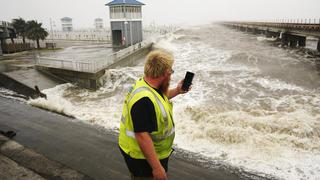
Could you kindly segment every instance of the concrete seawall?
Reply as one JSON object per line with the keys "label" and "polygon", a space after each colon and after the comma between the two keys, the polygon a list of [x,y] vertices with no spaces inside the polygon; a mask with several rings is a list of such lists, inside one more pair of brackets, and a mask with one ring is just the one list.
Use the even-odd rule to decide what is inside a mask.
{"label": "concrete seawall", "polygon": [[24,95],[28,97],[31,97],[35,95],[36,93],[35,89],[31,88],[26,85],[22,83],[17,80],[14,79],[3,73],[0,73],[0,86],[5,88],[16,92],[20,94]]}
{"label": "concrete seawall", "polygon": [[40,73],[40,72],[32,68],[33,69],[24,69],[8,72],[6,72],[0,73],[0,87],[5,87],[3,88],[9,89],[18,93],[26,96],[27,97],[36,97],[40,95],[38,91],[35,90],[35,86],[36,86],[41,90],[52,88],[62,83],[64,83],[65,82],[53,76],[49,76],[46,74]]}
{"label": "concrete seawall", "polygon": [[57,77],[61,79],[66,82],[74,83],[80,86],[88,89],[92,89],[94,90],[98,88],[99,83],[99,79],[104,75],[105,71],[106,70],[102,70],[96,73],[79,72],[75,71],[68,70],[55,68],[39,66],[36,66],[36,69],[39,71],[52,76]]}

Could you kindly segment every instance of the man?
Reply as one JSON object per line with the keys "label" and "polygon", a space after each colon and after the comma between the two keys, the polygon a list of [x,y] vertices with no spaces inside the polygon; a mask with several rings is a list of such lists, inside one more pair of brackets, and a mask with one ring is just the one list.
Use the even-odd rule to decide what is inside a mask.
{"label": "man", "polygon": [[144,69],[144,77],[138,80],[130,90],[125,99],[120,125],[119,144],[120,150],[131,174],[131,179],[148,179],[167,180],[168,160],[172,152],[172,146],[175,134],[172,110],[172,105],[169,99],[186,92],[182,90],[182,79],[176,88],[169,90],[169,87],[172,73],[173,59],[171,54],[160,51],[152,51],[147,57]]}

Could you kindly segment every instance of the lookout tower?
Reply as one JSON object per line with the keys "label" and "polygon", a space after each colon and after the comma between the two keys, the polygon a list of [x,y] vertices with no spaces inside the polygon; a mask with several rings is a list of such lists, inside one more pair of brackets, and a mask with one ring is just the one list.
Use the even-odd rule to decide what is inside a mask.
{"label": "lookout tower", "polygon": [[103,19],[99,18],[96,18],[94,21],[95,29],[98,30],[102,30],[103,28]]}
{"label": "lookout tower", "polygon": [[112,35],[112,42],[114,46],[122,46],[126,47],[140,42],[142,41],[142,7],[144,4],[135,0],[114,0],[105,6],[109,6],[110,14],[110,23]]}
{"label": "lookout tower", "polygon": [[73,29],[72,18],[66,17],[62,18],[61,19],[62,30],[65,32],[69,32],[73,31]]}

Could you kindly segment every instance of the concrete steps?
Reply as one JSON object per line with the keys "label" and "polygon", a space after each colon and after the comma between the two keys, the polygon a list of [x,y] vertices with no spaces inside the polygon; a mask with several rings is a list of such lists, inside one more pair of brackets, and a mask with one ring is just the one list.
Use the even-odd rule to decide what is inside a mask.
{"label": "concrete steps", "polygon": [[0,179],[32,179],[36,180],[49,179],[80,179],[78,180],[92,179],[85,175],[62,164],[51,160],[36,152],[23,146],[15,141],[11,140],[4,136],[0,135]]}

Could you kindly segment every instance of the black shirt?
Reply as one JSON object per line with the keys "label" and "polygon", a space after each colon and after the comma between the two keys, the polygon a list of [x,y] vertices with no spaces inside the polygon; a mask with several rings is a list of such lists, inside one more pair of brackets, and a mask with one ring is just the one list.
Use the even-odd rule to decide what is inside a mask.
{"label": "black shirt", "polygon": [[[151,100],[147,97],[143,97],[134,104],[131,110],[131,115],[133,124],[134,132],[146,132],[150,133],[158,130],[155,108]],[[120,148],[121,153],[123,156],[130,172],[136,177],[152,177],[152,169],[149,164],[145,159],[136,159],[132,158],[127,154]],[[168,158],[164,158],[166,159],[159,160],[166,172],[168,168]],[[156,91],[163,97],[161,90],[155,89],[154,90]]]}
{"label": "black shirt", "polygon": [[[143,97],[134,104],[132,108],[130,113],[131,113],[132,120],[133,122],[134,132],[148,132],[150,133],[154,131],[157,131],[158,127],[157,126],[157,122],[155,110],[154,106],[151,100],[147,97]],[[156,89],[153,90],[155,90],[163,97],[163,96],[160,90]]]}

